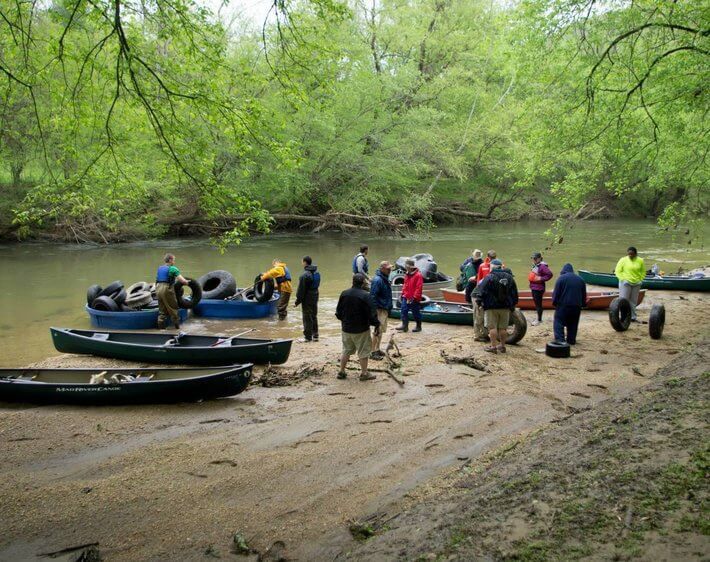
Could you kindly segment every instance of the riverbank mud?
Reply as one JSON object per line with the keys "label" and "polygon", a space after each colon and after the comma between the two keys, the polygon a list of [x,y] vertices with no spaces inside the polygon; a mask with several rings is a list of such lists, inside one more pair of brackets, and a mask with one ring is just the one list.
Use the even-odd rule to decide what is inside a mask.
{"label": "riverbank mud", "polygon": [[[537,351],[552,337],[551,312],[541,326],[529,327],[526,339],[503,355],[487,355],[466,327],[425,325],[422,333],[396,336],[401,352],[403,386],[381,371],[374,382],[358,382],[355,370],[344,382],[335,379],[340,340],[333,335],[317,343],[297,344],[276,385],[254,385],[246,392],[230,399],[195,404],[102,408],[3,406],[0,410],[0,442],[5,453],[0,461],[3,516],[0,520],[0,559],[21,558],[95,542],[105,560],[201,560],[212,557],[234,558],[235,535],[243,556],[321,560],[347,557],[381,559],[446,553],[452,534],[429,546],[417,543],[404,511],[428,520],[429,508],[416,507],[422,502],[443,500],[422,533],[454,529],[447,518],[450,493],[462,471],[485,465],[492,453],[523,448],[538,430],[559,436],[580,416],[592,416],[612,400],[635,400],[639,390],[656,383],[655,371],[671,362],[685,361],[693,343],[708,336],[705,296],[688,294],[650,293],[639,310],[645,320],[653,303],[665,303],[668,318],[662,340],[650,340],[647,325],[634,324],[628,332],[614,333],[604,312],[584,312],[573,359],[552,359]],[[577,452],[564,448],[565,438],[550,439],[549,450],[531,449],[525,461],[535,463],[535,455],[556,452],[576,466]],[[55,356],[40,363],[47,366],[93,365],[113,363],[91,357]],[[443,360],[442,351],[448,356],[472,356],[485,370]],[[387,545],[387,530],[401,527],[408,540],[399,535]],[[494,543],[499,530],[492,521],[486,535]],[[540,528],[523,526],[523,539]],[[539,462],[554,463],[552,455]],[[554,491],[555,479],[545,488]]]}

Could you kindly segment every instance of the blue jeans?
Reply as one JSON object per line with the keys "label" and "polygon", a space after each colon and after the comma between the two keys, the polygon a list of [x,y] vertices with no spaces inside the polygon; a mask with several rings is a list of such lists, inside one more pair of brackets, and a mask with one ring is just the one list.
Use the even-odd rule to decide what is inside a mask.
{"label": "blue jeans", "polygon": [[413,301],[410,305],[404,297],[401,297],[401,305],[400,303],[402,325],[407,327],[409,320],[409,312],[411,311],[413,317],[416,322],[421,322],[422,318],[421,310],[421,306],[419,301]]}

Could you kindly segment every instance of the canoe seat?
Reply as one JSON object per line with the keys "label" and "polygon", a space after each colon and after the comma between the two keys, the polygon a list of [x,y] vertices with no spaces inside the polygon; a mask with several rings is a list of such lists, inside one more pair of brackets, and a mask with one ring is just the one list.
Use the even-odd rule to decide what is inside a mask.
{"label": "canoe seat", "polygon": [[103,341],[107,341],[109,338],[109,334],[107,333],[93,333],[91,337],[93,338],[91,339],[95,339]]}

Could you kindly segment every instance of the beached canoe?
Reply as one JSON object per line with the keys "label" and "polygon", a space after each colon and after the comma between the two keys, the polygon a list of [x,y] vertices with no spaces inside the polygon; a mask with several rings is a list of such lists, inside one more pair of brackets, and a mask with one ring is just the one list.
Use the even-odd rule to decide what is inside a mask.
{"label": "beached canoe", "polygon": [[[642,282],[642,289],[659,290],[670,290],[697,291],[706,292],[710,291],[710,277],[695,278],[688,276],[667,276],[659,277],[647,276]],[[585,282],[596,285],[614,287],[618,287],[618,278],[613,274],[597,272],[591,272],[587,270],[579,270],[578,273]]]}
{"label": "beached canoe", "polygon": [[[85,304],[85,309],[90,317],[91,325],[96,328],[109,329],[134,330],[143,329],[156,329],[157,325],[159,313],[158,309],[139,310],[131,311],[102,311],[93,309]],[[181,322],[185,322],[188,316],[188,309],[179,309],[179,315]],[[168,317],[168,327],[173,323]]]}
{"label": "beached canoe", "polygon": [[193,313],[197,316],[208,318],[239,319],[250,319],[263,318],[277,314],[277,307],[280,296],[277,291],[268,302],[260,303],[255,300],[234,300],[212,299],[202,299],[197,306],[193,309]]}
{"label": "beached canoe", "polygon": [[[422,307],[422,322],[441,323],[459,325],[467,325],[473,327],[473,312],[470,306],[442,301],[428,301]],[[514,344],[521,340],[527,332],[527,322],[522,312],[516,310],[510,317],[507,343]],[[401,319],[401,311],[397,301],[394,308],[388,313],[391,318]],[[414,321],[411,311],[409,317],[410,323]]]}
{"label": "beached canoe", "polygon": [[[605,292],[601,291],[591,292],[587,291],[587,304],[585,308],[589,310],[608,310],[609,306],[614,298],[618,297],[618,292]],[[522,310],[535,310],[535,305],[530,291],[519,291],[519,298],[518,307]],[[464,291],[446,290],[442,290],[445,301],[455,303],[466,304]],[[554,310],[552,303],[552,291],[547,291],[543,297],[543,309]],[[639,298],[638,305],[642,302],[645,296],[645,290],[639,291]]]}
{"label": "beached canoe", "polygon": [[88,354],[132,361],[165,364],[196,365],[225,365],[243,363],[270,364],[281,364],[288,360],[292,343],[292,339],[261,339],[240,337],[231,339],[226,336],[218,336],[183,334],[176,335],[165,332],[156,332],[148,333],[81,330],[58,328],[49,328],[56,350],[66,353]]}
{"label": "beached canoe", "polygon": [[[225,397],[239,394],[247,388],[252,372],[252,363],[213,368],[121,368],[65,369],[0,369],[0,402],[46,403],[60,403],[90,405],[103,405],[187,402]],[[100,374],[107,384],[90,384],[91,377]]]}

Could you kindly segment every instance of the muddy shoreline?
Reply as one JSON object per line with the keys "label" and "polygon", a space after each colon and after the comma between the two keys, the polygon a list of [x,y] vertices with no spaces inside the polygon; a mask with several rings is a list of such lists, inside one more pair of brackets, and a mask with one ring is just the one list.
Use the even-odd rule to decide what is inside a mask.
{"label": "muddy shoreline", "polygon": [[[663,340],[650,340],[646,325],[636,325],[622,335],[612,331],[604,312],[584,312],[574,358],[560,361],[535,352],[551,337],[551,314],[505,355],[489,356],[473,340],[470,328],[426,325],[424,332],[397,338],[402,351],[404,386],[380,372],[373,383],[360,383],[354,375],[342,382],[335,379],[339,337],[296,346],[283,374],[300,373],[292,385],[268,387],[255,385],[235,398],[211,402],[140,408],[124,407],[101,408],[0,406],[0,440],[6,453],[0,461],[3,516],[0,522],[0,559],[26,559],[79,544],[97,543],[104,560],[202,560],[216,556],[231,558],[235,533],[256,553],[279,552],[282,558],[326,561],[352,553],[355,558],[369,556],[349,530],[353,521],[363,521],[402,501],[411,506],[447,487],[446,477],[545,428],[556,428],[610,400],[628,397],[649,384],[658,369],[683,356],[694,342],[709,336],[705,315],[707,299],[701,295],[652,292],[639,309],[643,319],[653,303],[665,303],[668,317]],[[441,350],[451,355],[471,355],[487,366],[487,372],[442,361]],[[56,356],[40,363],[49,366],[88,365],[107,362],[88,357]],[[393,550],[383,558],[398,557]]]}

